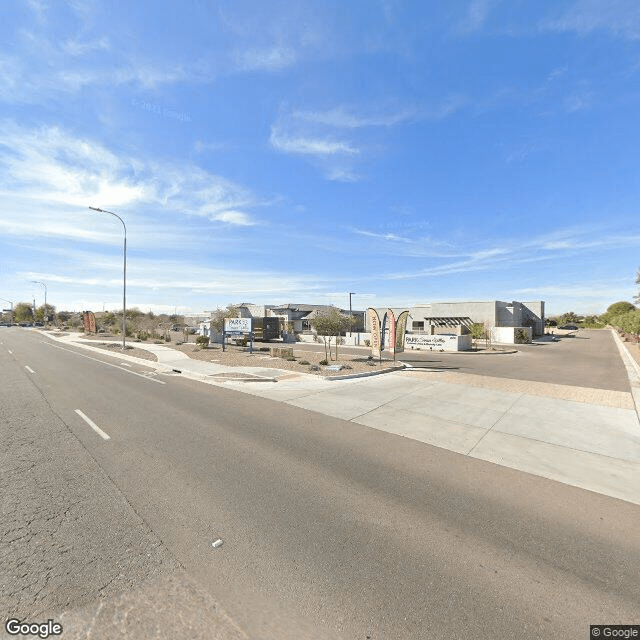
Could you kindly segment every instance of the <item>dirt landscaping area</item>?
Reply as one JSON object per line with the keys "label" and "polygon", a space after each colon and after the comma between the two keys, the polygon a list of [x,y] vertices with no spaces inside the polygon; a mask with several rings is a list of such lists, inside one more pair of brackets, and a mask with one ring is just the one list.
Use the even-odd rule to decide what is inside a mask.
{"label": "dirt landscaping area", "polygon": [[[233,345],[227,345],[224,352],[218,343],[204,348],[194,342],[181,343],[173,342],[157,341],[158,345],[181,351],[194,360],[206,361],[225,366],[276,368],[301,373],[308,373],[325,376],[331,376],[361,373],[370,373],[377,370],[386,369],[394,366],[393,360],[383,358],[381,362],[376,359],[369,360],[367,355],[360,356],[344,355],[338,350],[339,361],[330,360],[328,366],[319,364],[325,357],[324,352],[312,352],[305,350],[296,350],[296,344],[264,343],[254,344],[253,354],[249,353],[249,347],[241,347]],[[121,349],[122,339],[117,336],[99,335],[95,336],[84,336],[99,347],[111,352]],[[144,348],[145,342],[129,338],[125,354],[157,362],[156,356]],[[294,360],[269,354],[270,347],[292,348]],[[341,369],[333,372],[327,368],[333,365],[339,365]],[[399,361],[395,366],[402,369]],[[335,348],[332,354],[335,358]]]}

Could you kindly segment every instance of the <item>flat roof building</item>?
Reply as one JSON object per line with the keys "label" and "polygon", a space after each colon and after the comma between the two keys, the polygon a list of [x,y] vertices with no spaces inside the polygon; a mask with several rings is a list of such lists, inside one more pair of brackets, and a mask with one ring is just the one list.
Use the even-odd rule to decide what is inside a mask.
{"label": "flat roof building", "polygon": [[545,319],[544,314],[544,301],[521,302],[517,301],[506,302],[496,301],[462,302],[440,302],[415,305],[411,310],[411,322],[408,328],[411,332],[439,333],[446,329],[453,330],[457,327],[468,327],[472,324],[479,323],[492,330],[497,327],[531,327],[533,336],[540,336],[544,334]]}

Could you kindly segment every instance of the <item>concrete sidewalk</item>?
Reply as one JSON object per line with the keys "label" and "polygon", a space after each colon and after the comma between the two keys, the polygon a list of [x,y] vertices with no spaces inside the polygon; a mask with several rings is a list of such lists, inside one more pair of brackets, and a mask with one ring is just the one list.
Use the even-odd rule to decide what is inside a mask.
{"label": "concrete sidewalk", "polygon": [[[185,376],[357,423],[477,458],[631,502],[640,504],[640,423],[633,394],[640,390],[640,378],[633,378],[635,367],[627,364],[633,393],[439,371],[409,370],[365,378],[333,381],[306,374],[291,375],[290,371],[250,367],[229,367],[192,360],[185,354],[161,345],[143,345],[159,357],[156,363],[118,353],[116,357],[134,361],[162,372],[178,369]],[[74,336],[60,339],[106,354],[105,350],[92,347]],[[240,382],[231,378],[238,373],[256,377]],[[263,382],[280,378],[276,385]]]}

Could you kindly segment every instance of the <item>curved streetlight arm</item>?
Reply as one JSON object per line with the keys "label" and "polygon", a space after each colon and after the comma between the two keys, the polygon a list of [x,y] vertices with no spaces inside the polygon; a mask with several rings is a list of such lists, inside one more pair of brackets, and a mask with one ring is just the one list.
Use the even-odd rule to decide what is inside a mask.
{"label": "curved streetlight arm", "polygon": [[123,225],[125,234],[125,239],[126,237],[126,226],[122,218],[118,215],[112,212],[98,208],[89,206],[89,209],[99,212],[107,213],[114,216],[120,220],[120,221]]}
{"label": "curved streetlight arm", "polygon": [[113,212],[94,207],[89,206],[89,209],[94,211],[107,213],[119,219],[123,226],[124,230],[124,267],[123,290],[123,327],[122,331],[123,335],[123,341],[122,345],[123,351],[126,347],[126,226],[123,219],[118,215]]}

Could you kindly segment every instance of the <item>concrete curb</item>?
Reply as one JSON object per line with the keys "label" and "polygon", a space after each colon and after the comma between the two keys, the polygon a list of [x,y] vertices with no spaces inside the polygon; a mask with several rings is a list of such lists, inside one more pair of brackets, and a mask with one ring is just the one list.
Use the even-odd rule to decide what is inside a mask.
{"label": "concrete curb", "polygon": [[625,345],[620,338],[616,330],[612,328],[610,328],[626,369],[629,380],[631,390],[631,394],[634,402],[637,416],[640,422],[640,367]]}
{"label": "concrete curb", "polygon": [[501,355],[518,353],[518,349],[513,349],[506,351],[476,351],[472,350],[460,351],[432,350],[416,349],[411,350],[406,350],[401,353],[441,353],[461,355]]}
{"label": "concrete curb", "polygon": [[621,339],[615,329],[611,329],[614,338],[620,351],[623,356],[623,360],[635,372],[637,379],[635,382],[640,382],[640,365],[636,361],[629,351],[627,347]]}
{"label": "concrete curb", "polygon": [[407,368],[407,365],[400,363],[404,365],[400,367],[389,367],[384,369],[368,372],[349,374],[334,376],[321,376],[324,380],[331,381],[352,379],[369,377],[379,375],[396,371],[401,371]]}

